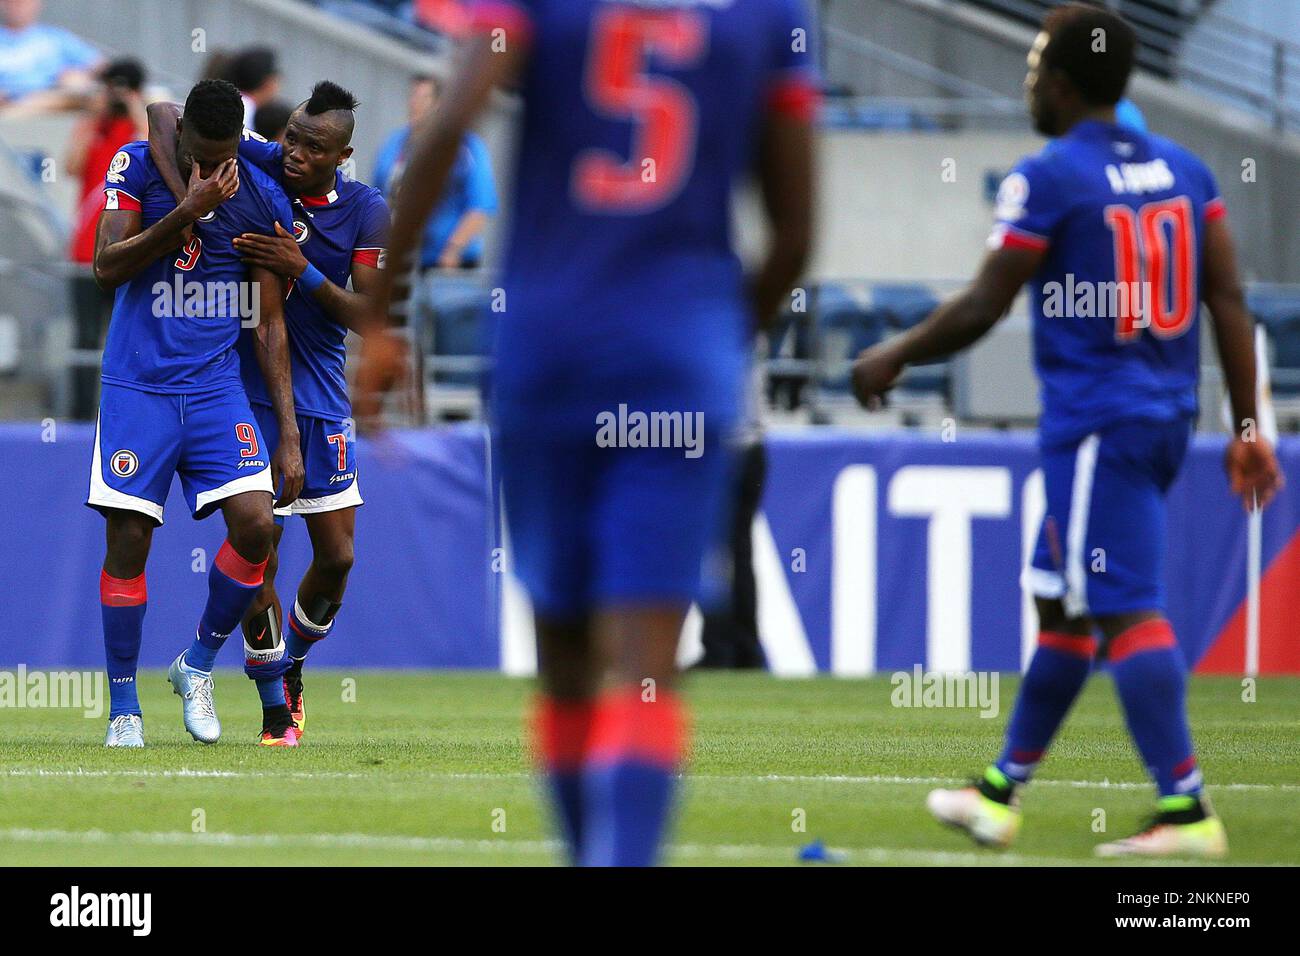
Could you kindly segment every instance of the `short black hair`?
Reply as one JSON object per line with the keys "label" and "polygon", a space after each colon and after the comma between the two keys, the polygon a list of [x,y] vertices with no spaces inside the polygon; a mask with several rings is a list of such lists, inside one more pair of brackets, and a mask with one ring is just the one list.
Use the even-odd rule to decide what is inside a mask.
{"label": "short black hair", "polygon": [[253,128],[256,133],[269,141],[276,140],[284,130],[293,111],[293,106],[284,100],[274,100],[258,108],[254,115]]}
{"label": "short black hair", "polygon": [[1104,8],[1076,2],[1052,10],[1044,19],[1042,28],[1050,39],[1041,54],[1040,69],[1058,70],[1064,73],[1089,105],[1112,106],[1122,98],[1136,60],[1137,38],[1131,26],[1119,15]]}
{"label": "short black hair", "polygon": [[317,83],[313,88],[311,95],[302,105],[308,115],[316,116],[325,112],[337,110],[354,111],[359,104],[351,92],[332,81],[325,80]]}
{"label": "short black hair", "polygon": [[145,79],[145,70],[143,64],[138,60],[132,57],[122,57],[109,62],[100,70],[100,78],[106,84],[125,88],[134,91],[139,91],[143,86]]}
{"label": "short black hair", "polygon": [[205,139],[214,140],[225,140],[239,136],[243,128],[244,108],[239,92],[234,85],[224,80],[201,80],[191,89],[184,106],[183,117],[184,123]]}
{"label": "short black hair", "polygon": [[235,54],[230,63],[228,69],[230,80],[243,92],[255,91],[279,72],[275,51],[268,47],[250,47]]}

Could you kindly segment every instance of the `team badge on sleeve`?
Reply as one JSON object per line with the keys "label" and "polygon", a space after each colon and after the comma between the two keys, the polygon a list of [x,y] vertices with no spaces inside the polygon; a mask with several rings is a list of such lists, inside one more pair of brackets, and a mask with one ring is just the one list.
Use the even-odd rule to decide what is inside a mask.
{"label": "team badge on sleeve", "polygon": [[996,218],[1003,221],[1014,222],[1024,217],[1026,204],[1029,198],[1030,190],[1029,182],[1023,174],[1016,172],[1009,175],[1003,180],[997,195]]}
{"label": "team badge on sleeve", "polygon": [[122,174],[130,165],[131,157],[126,151],[118,151],[114,156],[110,163],[107,173],[107,180],[110,182],[119,183],[124,182],[125,178]]}

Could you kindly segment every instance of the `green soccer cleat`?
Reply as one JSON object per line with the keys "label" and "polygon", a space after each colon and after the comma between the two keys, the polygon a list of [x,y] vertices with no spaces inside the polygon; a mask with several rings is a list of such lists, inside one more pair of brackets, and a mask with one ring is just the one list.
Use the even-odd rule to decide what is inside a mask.
{"label": "green soccer cleat", "polygon": [[941,823],[964,831],[980,845],[999,848],[1009,847],[1019,832],[1021,815],[1012,782],[994,768],[989,768],[984,777],[961,789],[938,789],[931,791],[927,797],[926,804],[931,814]]}
{"label": "green soccer cleat", "polygon": [[1103,858],[1136,857],[1158,858],[1179,857],[1206,859],[1222,859],[1227,855],[1228,847],[1225,827],[1204,799],[1189,796],[1162,798],[1160,809],[1136,835],[1099,845],[1095,849],[1096,855]]}

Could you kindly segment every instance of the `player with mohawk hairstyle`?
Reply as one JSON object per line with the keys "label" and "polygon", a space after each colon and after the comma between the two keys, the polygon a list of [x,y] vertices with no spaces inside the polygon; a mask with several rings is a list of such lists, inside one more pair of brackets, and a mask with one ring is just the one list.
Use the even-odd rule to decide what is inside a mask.
{"label": "player with mohawk hairstyle", "polygon": [[[234,239],[235,249],[248,265],[264,268],[289,280],[284,312],[290,343],[295,403],[306,477],[301,497],[289,508],[277,510],[276,546],[283,532],[284,516],[303,515],[313,548],[313,560],[298,586],[287,625],[274,582],[278,559],[273,549],[263,585],[244,620],[246,672],[256,682],[263,706],[263,745],[296,746],[305,724],[302,666],[310,648],[330,633],[341,605],[354,557],[355,512],[362,503],[345,369],[347,331],[368,334],[369,301],[383,267],[389,222],[388,209],[378,189],[344,178],[338,168],[351,156],[356,98],[337,83],[322,80],[290,116],[281,147],[245,129],[238,155],[271,175],[280,183],[292,204],[294,233],[278,227],[274,236],[245,234]],[[250,357],[242,362],[245,386],[266,440],[273,449],[279,440],[264,383]],[[174,124],[163,119],[175,105],[158,103],[150,108],[151,149],[156,157],[170,155],[168,135]],[[172,190],[182,186],[178,177],[160,162]],[[240,353],[247,355],[251,344],[245,336]]]}

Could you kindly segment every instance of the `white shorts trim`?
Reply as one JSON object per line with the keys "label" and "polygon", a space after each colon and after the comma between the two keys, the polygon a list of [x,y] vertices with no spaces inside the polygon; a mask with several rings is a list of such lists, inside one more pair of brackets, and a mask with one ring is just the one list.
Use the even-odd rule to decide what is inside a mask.
{"label": "white shorts trim", "polygon": [[359,506],[364,503],[359,491],[359,483],[355,479],[351,486],[337,493],[317,498],[298,498],[287,508],[276,508],[274,513],[278,516],[302,515],[331,512]]}
{"label": "white shorts trim", "polygon": [[1083,438],[1077,450],[1071,495],[1070,513],[1067,531],[1067,545],[1064,604],[1067,615],[1072,618],[1086,616],[1088,612],[1084,550],[1089,522],[1093,483],[1095,474],[1100,436],[1095,433]]}
{"label": "white shorts trim", "polygon": [[132,511],[144,514],[152,518],[161,526],[163,522],[164,505],[136,496],[130,495],[112,488],[103,479],[100,446],[100,423],[97,415],[96,429],[90,477],[90,487],[86,503],[93,507],[102,507]]}
{"label": "white shorts trim", "polygon": [[1061,575],[1057,572],[1031,566],[1025,569],[1022,579],[1022,586],[1026,587],[1035,597],[1050,599],[1060,599],[1066,594],[1066,584]]}
{"label": "white shorts trim", "polygon": [[197,494],[195,505],[195,515],[201,512],[209,505],[240,494],[252,491],[263,491],[274,494],[270,466],[260,471],[237,478],[215,489]]}

